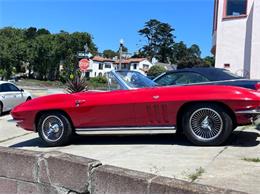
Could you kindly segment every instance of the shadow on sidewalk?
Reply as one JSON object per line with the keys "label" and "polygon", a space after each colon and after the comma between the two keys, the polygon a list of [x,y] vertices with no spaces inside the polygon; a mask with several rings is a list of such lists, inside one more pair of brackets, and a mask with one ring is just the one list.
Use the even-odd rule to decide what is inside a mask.
{"label": "shadow on sidewalk", "polygon": [[[156,135],[97,135],[79,136],[77,135],[72,138],[70,145],[177,145],[191,147],[198,147],[190,143],[184,136],[175,134],[160,134]],[[257,141],[257,139],[260,135],[259,133],[254,132],[234,131],[228,140],[224,145],[226,146],[241,147],[253,147],[259,145],[260,141]],[[39,138],[36,138],[18,143],[9,147],[47,147]]]}

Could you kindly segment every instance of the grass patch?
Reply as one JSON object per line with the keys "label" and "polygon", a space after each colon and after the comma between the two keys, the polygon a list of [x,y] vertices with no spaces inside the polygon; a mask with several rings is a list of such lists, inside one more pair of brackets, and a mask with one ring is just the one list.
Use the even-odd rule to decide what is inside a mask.
{"label": "grass patch", "polygon": [[188,174],[188,178],[192,181],[190,182],[193,182],[201,176],[205,171],[201,166],[200,168],[196,169],[195,173],[193,173],[189,175]]}
{"label": "grass patch", "polygon": [[255,158],[248,158],[244,157],[246,158],[241,159],[248,162],[251,162],[260,163],[260,158],[259,157]]}

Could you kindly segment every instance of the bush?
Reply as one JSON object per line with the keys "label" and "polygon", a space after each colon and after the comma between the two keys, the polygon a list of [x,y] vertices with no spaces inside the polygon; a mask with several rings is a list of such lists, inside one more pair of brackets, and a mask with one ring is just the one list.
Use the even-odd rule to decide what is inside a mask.
{"label": "bush", "polygon": [[66,90],[70,93],[75,93],[85,91],[87,90],[87,82],[85,78],[80,78],[82,77],[78,74],[77,74],[72,78],[67,80],[66,85],[67,89]]}
{"label": "bush", "polygon": [[154,78],[158,76],[164,72],[166,72],[166,70],[164,66],[159,65],[155,65],[151,67],[148,71],[147,76],[151,78]]}
{"label": "bush", "polygon": [[98,76],[99,77],[90,78],[90,82],[93,83],[106,84],[107,82],[107,78],[106,77]]}

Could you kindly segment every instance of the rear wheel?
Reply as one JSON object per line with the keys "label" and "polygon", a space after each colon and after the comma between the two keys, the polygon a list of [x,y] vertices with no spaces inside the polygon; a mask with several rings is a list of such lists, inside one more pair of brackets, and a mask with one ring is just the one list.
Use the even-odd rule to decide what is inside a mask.
{"label": "rear wheel", "polygon": [[58,112],[54,112],[52,113],[46,113],[41,116],[38,122],[37,127],[38,133],[41,139],[49,146],[59,146],[67,144],[69,142],[72,132],[72,126],[66,116]]}
{"label": "rear wheel", "polygon": [[182,119],[182,124],[184,133],[189,140],[193,143],[197,145],[219,145],[226,141],[229,136],[233,130],[233,122],[231,118],[226,110],[220,106],[214,104],[206,103],[204,104],[198,104],[191,107],[186,111]]}

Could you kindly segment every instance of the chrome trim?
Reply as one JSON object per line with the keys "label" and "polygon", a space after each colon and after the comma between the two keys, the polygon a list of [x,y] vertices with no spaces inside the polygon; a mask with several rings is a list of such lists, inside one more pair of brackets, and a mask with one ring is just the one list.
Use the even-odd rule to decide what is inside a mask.
{"label": "chrome trim", "polygon": [[24,121],[25,120],[20,119],[22,120],[9,119],[6,121],[11,122],[20,123]]}
{"label": "chrome trim", "polygon": [[249,110],[237,111],[234,113],[239,114],[253,114],[260,115],[260,110],[254,109]]}
{"label": "chrome trim", "polygon": [[113,127],[111,128],[76,128],[75,130],[77,134],[154,134],[173,133],[177,130],[176,129],[175,127]]}

